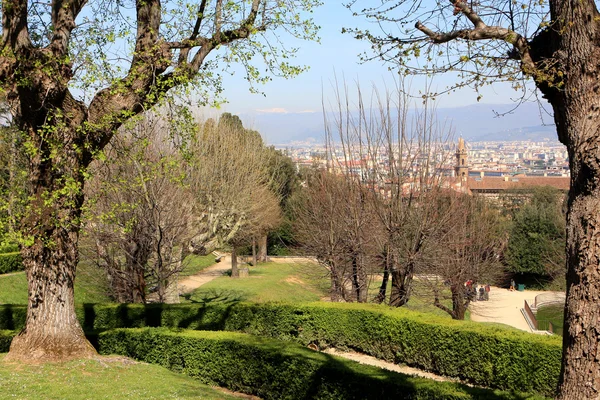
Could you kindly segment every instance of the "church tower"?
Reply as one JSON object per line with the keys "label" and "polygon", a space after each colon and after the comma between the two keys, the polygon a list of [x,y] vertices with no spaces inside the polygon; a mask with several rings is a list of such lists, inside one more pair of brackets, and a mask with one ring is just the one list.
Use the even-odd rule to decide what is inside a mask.
{"label": "church tower", "polygon": [[456,154],[456,160],[457,162],[455,168],[455,176],[460,179],[461,185],[465,185],[468,175],[468,171],[469,169],[467,163],[467,152],[463,138],[459,138]]}

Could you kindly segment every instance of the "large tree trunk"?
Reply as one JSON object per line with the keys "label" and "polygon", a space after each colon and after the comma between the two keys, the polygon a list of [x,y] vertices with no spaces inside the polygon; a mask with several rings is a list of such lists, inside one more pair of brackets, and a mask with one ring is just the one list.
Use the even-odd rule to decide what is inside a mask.
{"label": "large tree trunk", "polygon": [[463,284],[459,282],[460,283],[453,283],[450,288],[451,292],[452,302],[452,309],[447,307],[439,301],[439,296],[437,292],[435,293],[434,306],[444,311],[450,315],[453,319],[458,320],[464,320],[466,311],[469,305],[470,301],[466,292]]}
{"label": "large tree trunk", "polygon": [[414,267],[413,263],[407,263],[404,267],[398,268],[398,266],[393,266],[392,271],[391,269],[392,283],[389,306],[398,307],[405,305],[409,300],[411,292],[412,282],[414,271]]}
{"label": "large tree trunk", "polygon": [[560,90],[545,87],[543,82],[537,85],[552,105],[559,138],[568,148],[571,176],[571,182],[568,200],[567,227],[567,290],[563,342],[563,359],[558,398],[562,400],[573,399],[596,399],[600,397],[600,285],[600,77],[599,14],[593,1],[564,1],[552,0],[550,4],[552,18],[558,25],[551,32],[560,62],[559,67],[563,72]]}
{"label": "large tree trunk", "polygon": [[[569,204],[567,218],[567,294],[565,312],[563,343],[563,359],[559,399],[585,399],[599,398],[600,392],[600,244],[600,147],[597,143],[600,139],[599,119],[596,112],[596,118],[591,122],[585,114],[593,108],[597,110],[600,99],[596,98],[593,104],[589,103],[577,112],[579,121],[568,121],[565,130],[573,136],[578,127],[586,129],[587,143],[583,143],[579,151],[570,151],[571,185],[568,200]],[[569,120],[578,118],[569,113]]]}
{"label": "large tree trunk", "polygon": [[[13,340],[6,359],[13,361],[56,361],[93,356],[97,353],[85,336],[76,316],[74,305],[74,282],[78,256],[77,248],[80,225],[81,206],[83,199],[82,192],[75,187],[66,188],[58,177],[54,176],[54,170],[46,169],[47,165],[41,163],[32,167],[37,169],[33,175],[47,180],[35,188],[28,216],[23,223],[24,233],[33,239],[33,245],[23,248],[22,254],[28,280],[28,306],[25,327]],[[75,173],[73,179],[76,185],[83,187],[83,176]],[[54,195],[50,201],[46,200],[49,195]]]}

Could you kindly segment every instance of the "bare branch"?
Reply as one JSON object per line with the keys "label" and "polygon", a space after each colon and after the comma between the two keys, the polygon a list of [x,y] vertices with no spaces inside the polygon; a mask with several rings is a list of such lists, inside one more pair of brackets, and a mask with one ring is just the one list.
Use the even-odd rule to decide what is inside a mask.
{"label": "bare branch", "polygon": [[466,3],[459,0],[450,0],[453,5],[473,23],[474,29],[464,29],[447,32],[434,32],[419,21],[415,22],[415,28],[427,35],[432,42],[437,44],[444,43],[457,39],[462,39],[471,41],[486,40],[500,40],[513,45],[518,53],[522,66],[523,72],[529,75],[535,75],[537,68],[531,56],[527,40],[521,35],[512,30],[498,26],[488,26],[483,21]]}

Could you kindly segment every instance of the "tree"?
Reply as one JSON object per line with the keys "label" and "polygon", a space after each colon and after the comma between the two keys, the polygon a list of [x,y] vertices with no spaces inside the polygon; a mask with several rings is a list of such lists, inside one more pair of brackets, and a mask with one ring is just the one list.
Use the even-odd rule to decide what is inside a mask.
{"label": "tree", "polygon": [[382,227],[384,234],[378,259],[384,275],[376,301],[383,302],[388,296],[388,284],[391,279],[389,302],[390,306],[402,306],[410,300],[413,277],[421,262],[423,253],[439,224],[435,208],[428,199],[430,191],[445,184],[442,170],[446,166],[449,154],[444,148],[450,128],[436,123],[430,102],[426,102],[420,110],[410,110],[410,99],[405,95],[404,81],[399,81],[396,86],[381,94],[374,89],[369,99],[356,84],[356,104],[351,104],[353,95],[345,84],[335,86],[335,100],[331,110],[325,110],[327,118],[326,130],[329,149],[330,168],[374,195],[367,197],[372,213],[369,217],[377,219],[377,225]]}
{"label": "tree", "polygon": [[490,0],[475,2],[452,0],[448,3],[422,2],[407,0],[383,1],[379,6],[357,9],[360,0],[355,0],[349,5],[368,18],[377,20],[386,32],[380,35],[365,31],[354,31],[357,37],[369,40],[373,44],[374,56],[397,64],[402,71],[433,73],[456,71],[464,78],[457,86],[470,84],[477,88],[489,81],[505,80],[514,82],[515,87],[524,87],[520,78],[531,79],[541,94],[551,104],[559,140],[568,148],[571,177],[567,218],[567,294],[563,343],[563,359],[558,394],[559,399],[597,398],[600,394],[600,359],[597,345],[600,341],[600,332],[597,328],[600,312],[597,303],[600,293],[600,269],[597,262],[600,251],[600,235],[595,228],[600,225],[600,106],[599,74],[600,46],[598,35],[600,28],[600,14],[593,0],[554,0],[535,2]]}
{"label": "tree", "polygon": [[196,224],[200,228],[193,239],[193,247],[198,251],[207,253],[226,244],[233,246],[232,263],[232,276],[238,276],[235,248],[248,243],[264,232],[277,226],[280,220],[279,200],[269,188],[270,177],[268,171],[269,153],[265,151],[262,140],[258,132],[244,129],[242,125],[235,122],[230,115],[224,114],[216,125],[212,119],[202,125],[190,150],[190,158],[188,172],[190,188],[196,199],[199,218]]}
{"label": "tree", "polygon": [[185,163],[179,151],[171,142],[168,127],[161,117],[148,113],[135,126],[114,139],[105,151],[112,163],[95,162],[91,168],[93,179],[87,186],[86,193],[88,209],[84,232],[92,243],[88,246],[93,249],[88,256],[107,273],[112,298],[117,302],[136,303],[147,303],[148,288],[154,288],[160,302],[178,302],[176,277],[183,267],[183,258],[187,251],[193,230],[188,221],[194,221],[194,199],[185,181],[185,175],[181,172]]}
{"label": "tree", "polygon": [[382,228],[372,213],[371,202],[366,199],[369,194],[365,187],[361,186],[359,181],[325,171],[316,170],[306,178],[306,187],[302,191],[295,210],[296,217],[294,225],[295,235],[303,249],[309,254],[316,257],[319,263],[328,273],[330,280],[330,296],[332,301],[350,301],[367,302],[369,277],[376,273],[376,269],[368,267],[375,264],[374,256],[377,252],[378,243],[377,238]]}
{"label": "tree", "polygon": [[563,250],[565,246],[565,220],[562,208],[562,196],[559,191],[550,187],[534,188],[530,201],[524,205],[514,214],[505,259],[509,269],[513,273],[530,274],[542,279],[554,278],[565,273],[565,255]]}
{"label": "tree", "polygon": [[[74,358],[96,354],[86,339],[76,317],[73,300],[73,285],[78,258],[77,243],[79,235],[84,182],[87,168],[125,121],[157,104],[171,88],[195,85],[205,94],[220,92],[220,75],[215,71],[226,69],[234,61],[246,66],[248,80],[252,82],[269,80],[259,72],[265,70],[286,76],[298,74],[303,69],[287,62],[288,56],[296,50],[278,47],[279,37],[267,35],[284,30],[297,38],[313,39],[317,27],[301,14],[319,3],[314,0],[199,1],[199,5],[154,0],[134,2],[135,16],[131,10],[132,4],[59,0],[43,3],[20,0],[8,0],[2,3],[2,50],[0,57],[0,86],[16,125],[26,139],[24,146],[29,153],[28,174],[31,192],[27,215],[22,221],[21,230],[25,239],[22,254],[27,273],[29,297],[25,328],[13,339],[8,359],[25,361]],[[255,54],[262,58],[266,67],[258,68],[251,62]],[[73,94],[83,93],[82,99]]]}
{"label": "tree", "polygon": [[[487,204],[483,199],[456,192],[447,192],[436,190],[428,199],[437,205],[437,214],[438,228],[433,234],[429,247],[425,252],[425,267],[421,270],[426,274],[425,284],[432,289],[435,306],[446,312],[454,319],[463,320],[472,297],[464,283],[470,280],[476,283],[492,282],[501,272],[500,256],[503,242],[498,212]],[[450,299],[453,305],[447,308],[442,299]],[[446,284],[450,290],[450,297],[445,294]]]}
{"label": "tree", "polygon": [[270,178],[270,188],[280,200],[280,207],[282,211],[282,223],[276,230],[262,236],[259,242],[258,261],[263,262],[267,261],[267,249],[278,251],[285,250],[286,247],[294,245],[295,241],[293,236],[292,229],[294,216],[291,204],[294,195],[299,192],[300,184],[300,179],[292,159],[281,151],[271,147],[266,150],[270,153],[268,157],[269,161],[268,166]]}

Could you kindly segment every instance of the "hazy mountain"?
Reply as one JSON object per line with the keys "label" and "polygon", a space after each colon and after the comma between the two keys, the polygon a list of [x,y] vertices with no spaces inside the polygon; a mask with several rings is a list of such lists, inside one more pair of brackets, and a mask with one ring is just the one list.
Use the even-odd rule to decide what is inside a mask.
{"label": "hazy mountain", "polygon": [[[461,136],[469,141],[489,141],[540,140],[545,138],[556,139],[555,127],[551,125],[544,125],[553,123],[553,119],[535,103],[525,103],[514,109],[515,105],[509,104],[496,105],[480,104],[454,108],[440,108],[436,110],[438,122],[447,129],[453,129],[455,137]],[[323,114],[319,112],[287,113],[262,113],[251,115],[240,115],[245,124],[260,132],[267,143],[272,144],[290,144],[294,142],[324,142]],[[544,113],[544,120],[539,116]]]}

